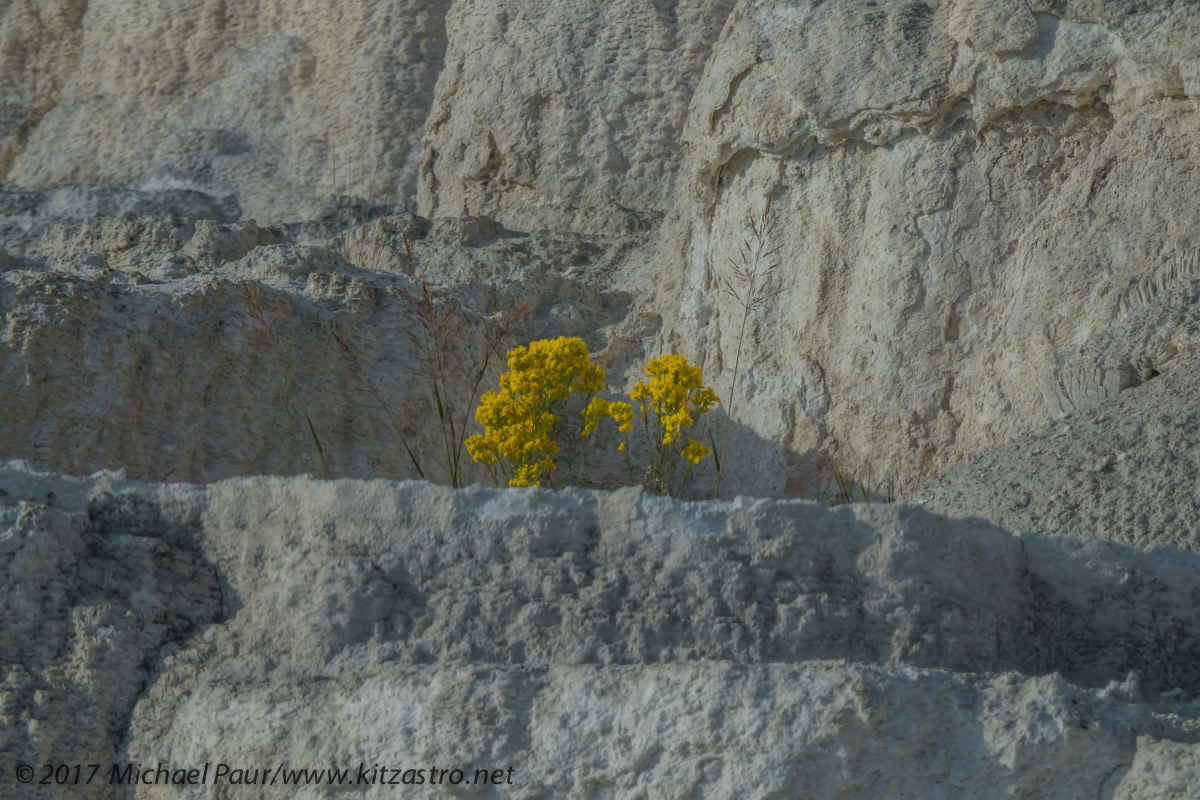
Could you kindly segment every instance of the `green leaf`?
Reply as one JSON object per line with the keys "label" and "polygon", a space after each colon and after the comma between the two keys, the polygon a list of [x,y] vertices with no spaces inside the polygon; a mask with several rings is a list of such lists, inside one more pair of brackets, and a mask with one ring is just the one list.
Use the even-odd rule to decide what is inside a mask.
{"label": "green leaf", "polygon": [[445,419],[445,414],[442,402],[436,381],[435,380],[433,385],[439,418],[443,420]]}
{"label": "green leaf", "polygon": [[304,414],[312,437],[315,445],[321,458],[323,467],[327,478],[332,478],[332,474],[328,466],[323,449],[307,411]]}

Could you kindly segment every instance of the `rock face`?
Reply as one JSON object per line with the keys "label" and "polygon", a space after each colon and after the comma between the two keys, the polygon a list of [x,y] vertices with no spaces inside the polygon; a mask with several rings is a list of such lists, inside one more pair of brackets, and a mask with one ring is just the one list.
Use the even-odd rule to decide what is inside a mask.
{"label": "rock face", "polygon": [[[0,0],[0,746],[5,797],[47,797],[46,786],[11,782],[19,764],[106,764],[100,781],[60,791],[78,797],[333,797],[399,776],[414,797],[992,798],[1191,798],[1200,796],[1200,397],[1200,3],[1109,0],[688,0],[672,3],[464,0],[140,3],[112,0]],[[453,489],[403,479],[451,480],[439,407],[470,433],[470,398],[495,385],[507,345],[578,335],[607,374],[609,396],[626,394],[648,359],[673,351],[702,364],[730,433],[720,502],[687,504],[615,488],[631,482],[613,436],[597,443],[583,486],[563,492]],[[204,786],[110,784],[112,764],[211,769]],[[796,498],[832,498],[834,483],[926,504],[826,507]],[[714,496],[711,470],[689,487],[695,498]],[[434,396],[428,372],[435,361],[452,372]]]}
{"label": "rock face", "polygon": [[1081,536],[1092,536],[1145,547],[1156,542],[1200,552],[1200,465],[1195,457],[1200,396],[1200,362],[1192,360],[1092,411],[1056,421],[975,454],[926,482],[915,494],[929,509],[949,514],[976,513],[1014,530],[1042,530]]}
{"label": "rock face", "polygon": [[447,21],[448,53],[428,121],[420,187],[420,213],[430,216],[489,215],[518,230],[552,228],[599,234],[641,229],[669,209],[681,156],[680,140],[689,105],[711,49],[733,4],[732,0],[690,0],[668,4],[627,1],[585,4],[562,0],[523,2],[470,0],[454,4]]}
{"label": "rock face", "polygon": [[[553,230],[623,242],[643,235],[646,246],[613,261],[592,292],[629,291],[633,301],[622,349],[641,358],[675,350],[701,362],[736,419],[726,486],[737,493],[818,496],[831,470],[882,474],[899,485],[1061,414],[1083,412],[1196,354],[1194,327],[1177,288],[1197,274],[1200,211],[1189,181],[1200,139],[1200,9],[1190,3],[928,1],[892,3],[697,0],[675,5],[480,2],[339,5],[338,11],[265,3],[135,11],[117,0],[87,4],[63,2],[51,13],[24,2],[4,8],[3,247],[17,257],[36,258],[45,230],[72,217],[150,212],[287,230],[294,244],[319,245],[350,222],[331,195],[359,194],[388,211],[386,181],[334,182],[333,161],[391,179],[390,201],[418,201],[429,217],[490,217],[513,231]],[[750,218],[762,214],[769,199],[775,220],[763,248],[779,266],[763,289],[769,296],[748,322],[737,390],[731,392],[743,311],[727,291]],[[619,383],[630,384],[640,366],[629,356]],[[522,265],[492,263],[488,272],[518,272]],[[91,460],[78,470],[133,464]],[[392,133],[414,129],[405,151]],[[452,259],[479,261],[464,249]]]}
{"label": "rock face", "polygon": [[[1084,407],[1129,386],[1128,364],[1152,359],[1160,372],[1176,353],[1195,352],[1195,339],[1176,341],[1172,350],[1137,348],[1112,350],[1098,363],[1092,345],[1170,284],[1195,272],[1200,210],[1186,174],[1197,160],[1200,9],[1161,3],[1134,12],[1117,3],[790,3],[755,0],[741,3],[729,18],[695,95],[685,133],[688,154],[674,234],[663,234],[665,260],[686,262],[663,284],[664,344],[702,356],[707,367],[725,372],[734,358],[743,309],[720,292],[748,225],[770,202],[776,220],[770,243],[780,267],[768,286],[779,293],[753,320],[748,338],[752,356],[739,402],[762,438],[790,444],[749,476],[744,485],[802,488],[813,462],[802,454],[832,436],[853,461],[867,458],[912,477],[926,442],[959,454],[1005,439],[1026,424]],[[1121,335],[1125,346],[1146,338],[1151,327]]]}
{"label": "rock face", "polygon": [[[14,462],[0,473],[0,515],[8,586],[0,636],[12,662],[1,685],[6,716],[28,709],[4,734],[5,761],[36,763],[73,756],[109,763],[348,769],[353,782],[364,767],[508,770],[518,796],[621,796],[692,791],[715,797],[780,796],[863,797],[923,795],[935,784],[958,796],[1177,797],[1200,788],[1197,693],[1200,689],[1200,555],[1165,548],[1143,551],[1097,541],[1010,533],[980,520],[952,520],[906,506],[854,506],[831,511],[816,503],[759,501],[690,505],[632,492],[452,490],[415,483],[246,478],[205,487],[125,484],[119,474],[71,479],[33,474]],[[127,797],[207,796],[206,789],[141,786]],[[88,707],[91,726],[67,726],[64,720]],[[295,797],[295,788],[262,788],[263,797]],[[338,789],[308,786],[301,796],[334,796]],[[411,787],[416,796],[442,796],[444,787]],[[99,785],[79,796],[113,796]]]}
{"label": "rock face", "polygon": [[417,145],[445,50],[445,18],[449,0],[415,0],[399,3],[370,0],[337,4],[279,2],[171,4],[133,4],[120,0],[56,0],[49,4],[19,0],[0,10],[0,177],[23,189],[112,186],[160,190],[186,189],[218,197],[233,194],[246,217],[286,222],[314,217],[332,191],[383,199],[391,186],[393,201],[409,202],[416,187]]}
{"label": "rock face", "polygon": [[[45,233],[37,256],[0,273],[0,306],[6,313],[0,336],[0,382],[5,388],[5,411],[0,417],[0,452],[66,473],[88,473],[100,464],[131,464],[138,479],[205,482],[245,474],[310,472],[345,477],[418,477],[399,436],[404,436],[430,479],[449,482],[434,394],[424,372],[418,311],[423,275],[435,304],[449,313],[446,345],[452,367],[449,403],[460,426],[477,372],[484,365],[492,315],[517,309],[520,340],[564,335],[584,337],[598,362],[617,373],[638,352],[633,335],[648,323],[630,312],[631,294],[607,277],[641,239],[515,234],[486,219],[449,220],[433,225],[414,217],[383,219],[378,248],[374,239],[312,247],[295,245],[285,232],[253,224],[124,216],[61,224]],[[263,347],[263,331],[250,314],[242,285],[257,287],[275,346]],[[335,333],[357,352],[363,377],[380,384],[378,397],[352,376]],[[599,484],[618,485],[615,440],[591,478]],[[505,367],[503,355],[491,358],[481,390],[493,387]],[[414,274],[409,274],[400,237],[405,231],[413,238]],[[317,437],[314,443],[301,414],[308,414]],[[378,403],[383,398],[400,435]],[[487,481],[482,469],[465,477]]]}

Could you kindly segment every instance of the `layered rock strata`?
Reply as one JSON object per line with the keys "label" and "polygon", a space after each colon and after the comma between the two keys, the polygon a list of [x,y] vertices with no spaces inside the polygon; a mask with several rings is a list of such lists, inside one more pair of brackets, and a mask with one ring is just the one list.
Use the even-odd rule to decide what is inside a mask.
{"label": "layered rock strata", "polygon": [[[208,762],[250,767],[327,768],[415,767],[513,769],[516,796],[648,795],[877,797],[884,795],[1173,797],[1200,788],[1200,671],[1200,564],[1195,553],[1008,532],[980,520],[944,518],[910,506],[854,506],[832,511],[812,502],[681,503],[634,492],[450,490],[424,484],[268,478],[230,480],[206,487],[128,484],[119,473],[72,479],[36,474],[14,462],[0,473],[6,582],[4,623],[4,756],[17,764],[72,759],[194,766]],[[141,786],[126,797],[204,796],[212,789]],[[263,797],[334,796],[339,788],[262,788]],[[409,787],[416,796],[441,796],[444,787]],[[79,796],[113,797],[107,786]]]}
{"label": "layered rock strata", "polygon": [[[0,378],[5,404],[0,419],[0,453],[28,459],[41,468],[77,475],[124,463],[138,479],[204,482],[253,473],[309,473],[342,477],[418,477],[404,446],[411,447],[426,478],[449,483],[437,407],[421,345],[425,335],[419,316],[425,284],[438,314],[448,314],[445,340],[450,404],[457,428],[470,419],[466,406],[496,327],[494,316],[516,311],[513,334],[497,345],[502,349],[536,337],[581,336],[617,385],[626,363],[643,357],[644,330],[654,321],[632,311],[632,292],[610,276],[645,237],[599,238],[568,234],[517,234],[487,219],[443,220],[435,224],[412,216],[385,218],[359,238],[304,247],[279,228],[127,215],[60,224],[45,233],[35,257],[9,258],[0,276]],[[588,478],[600,485],[619,485],[626,468],[608,437]],[[274,348],[264,348],[263,331],[247,306],[244,285],[262,293],[262,320],[271,324]],[[503,353],[491,356],[478,392],[493,388],[505,366]],[[335,334],[356,352],[363,379],[356,381]],[[466,481],[489,479],[464,456]],[[410,237],[412,269],[401,236]],[[307,414],[317,438],[313,439],[301,414]]]}
{"label": "layered rock strata", "polygon": [[[726,487],[756,494],[817,497],[832,467],[911,482],[933,452],[935,469],[1062,414],[1088,410],[1196,352],[1192,322],[1179,323],[1181,289],[1196,278],[1200,214],[1188,176],[1197,167],[1200,12],[1194,3],[1046,2],[822,2],[698,0],[666,8],[624,4],[411,3],[393,8],[370,2],[293,13],[271,3],[135,12],[117,0],[87,4],[63,1],[50,13],[16,2],[2,12],[4,157],[0,240],[12,256],[34,259],[47,226],[86,214],[148,211],[285,230],[296,244],[317,245],[349,224],[337,197],[358,193],[385,211],[415,197],[429,216],[489,217],[513,230],[558,230],[620,242],[642,236],[651,246],[613,264],[594,291],[628,291],[634,301],[625,349],[651,356],[670,350],[698,359],[737,417]],[[730,392],[742,325],[741,305],[726,291],[748,229],[770,199],[776,220],[766,245],[780,266],[765,287],[773,295],[748,323],[739,388]],[[333,181],[334,159],[388,180]],[[413,133],[407,151],[392,137],[394,116]],[[640,365],[629,360],[620,379],[629,384]],[[80,470],[136,464],[92,461]],[[487,267],[517,274],[520,263]]]}
{"label": "layered rock strata", "polygon": [[[844,464],[865,472],[867,463],[912,478],[927,448],[952,457],[1004,440],[1025,425],[1088,406],[1124,388],[1116,368],[1152,359],[1165,372],[1175,351],[1136,347],[1095,360],[1098,338],[1194,272],[1200,225],[1191,172],[1197,159],[1200,11],[1194,4],[1153,4],[1135,9],[1116,3],[820,3],[747,0],[730,15],[695,93],[684,134],[688,155],[675,211],[662,233],[663,284],[664,344],[702,358],[709,371],[727,373],[735,359],[743,309],[723,291],[750,225],[770,203],[776,220],[768,244],[779,267],[765,288],[781,292],[752,317],[746,342],[750,355],[738,401],[761,438],[784,443],[743,485],[811,492],[814,448],[834,442]],[[1153,328],[1144,327],[1123,342],[1146,340]],[[1195,350],[1190,339],[1175,350]]]}

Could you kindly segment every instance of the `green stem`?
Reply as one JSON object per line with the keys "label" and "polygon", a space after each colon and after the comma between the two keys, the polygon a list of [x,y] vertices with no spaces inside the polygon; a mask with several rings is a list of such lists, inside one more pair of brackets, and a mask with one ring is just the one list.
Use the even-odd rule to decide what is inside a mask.
{"label": "green stem", "polygon": [[726,463],[725,454],[728,434],[736,401],[736,383],[740,366],[740,357],[744,340],[744,334],[750,311],[749,298],[753,298],[753,282],[751,282],[747,295],[748,301],[744,305],[744,313],[740,331],[730,392],[730,403],[725,422],[720,455],[718,462],[718,479],[716,489],[716,499],[719,499],[724,467]]}
{"label": "green stem", "polygon": [[436,376],[432,381],[443,440],[447,463],[450,474],[452,488],[458,488],[457,483],[457,475],[453,468],[453,457],[447,433],[446,416],[441,397]]}
{"label": "green stem", "polygon": [[457,445],[457,450],[456,457],[461,463],[461,452],[464,445],[470,417],[471,409],[478,394],[478,390],[484,377],[490,361],[491,352],[489,350],[485,355],[485,360],[483,365],[479,372],[473,387],[472,393],[466,407],[462,429],[462,435]]}
{"label": "green stem", "polygon": [[[306,408],[303,402],[297,401],[299,409],[306,419],[310,433],[321,460],[326,479],[332,479],[332,474],[325,459],[324,453]],[[298,390],[290,372],[287,368],[281,356],[273,346],[272,349],[276,363],[285,380],[286,391],[297,397],[299,396]],[[289,413],[289,423],[291,421]],[[303,458],[301,461],[303,467]]]}
{"label": "green stem", "polygon": [[450,404],[450,393],[445,373],[441,370],[441,385],[445,408],[445,423],[448,427],[449,435],[449,456],[452,473],[452,488],[461,488],[461,473],[459,459],[459,453],[457,449],[457,433],[454,424],[453,408]]}
{"label": "green stem", "polygon": [[590,438],[583,443],[583,457],[580,464],[579,470],[577,471],[574,485],[580,486],[590,451]]}
{"label": "green stem", "polygon": [[303,454],[298,443],[299,438],[299,434],[295,426],[293,415],[287,395],[283,395],[283,402],[291,434],[291,440],[296,453],[296,456],[301,468],[304,469],[304,459]]}
{"label": "green stem", "polygon": [[305,418],[315,446],[318,452],[327,479],[332,479],[332,475],[326,460],[323,449],[310,417],[305,410]]}
{"label": "green stem", "polygon": [[[584,421],[582,417],[583,411],[587,409],[596,395],[596,392],[590,392],[582,398],[581,419],[579,434],[576,438],[565,472],[568,476],[576,454],[582,447],[583,454],[579,469],[576,474],[575,485],[580,485],[590,451],[591,436],[586,437],[582,435]],[[591,435],[595,435],[594,428]],[[596,421],[598,427],[600,420]]]}
{"label": "green stem", "polygon": [[634,478],[629,438],[628,432],[622,432],[625,447],[624,448],[624,453],[631,487],[634,483]]}
{"label": "green stem", "polygon": [[648,412],[644,397],[639,399],[640,409],[639,414],[643,422],[644,431],[647,439],[648,449],[647,472],[643,481],[643,489],[647,491],[651,490],[654,465],[653,454],[657,452],[656,441],[651,437],[649,428],[648,417]]}
{"label": "green stem", "polygon": [[422,480],[427,478],[409,445],[404,435],[383,399],[375,389],[375,395],[378,402],[388,418],[390,423],[400,439],[410,459]]}

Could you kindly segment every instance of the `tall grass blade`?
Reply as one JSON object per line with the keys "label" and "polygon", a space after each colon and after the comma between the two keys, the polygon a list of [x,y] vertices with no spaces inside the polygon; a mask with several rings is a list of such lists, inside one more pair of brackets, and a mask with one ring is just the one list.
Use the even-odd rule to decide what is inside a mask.
{"label": "tall grass blade", "polygon": [[323,449],[308,413],[304,411],[305,418],[307,423],[316,448],[321,459],[322,465],[327,479],[332,479],[332,475],[327,463]]}

